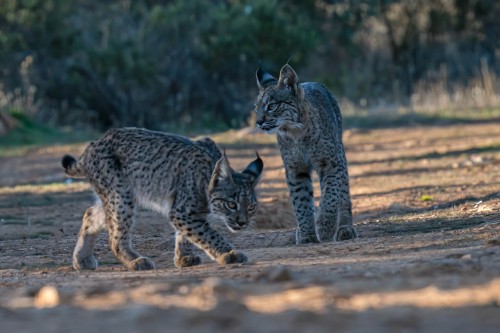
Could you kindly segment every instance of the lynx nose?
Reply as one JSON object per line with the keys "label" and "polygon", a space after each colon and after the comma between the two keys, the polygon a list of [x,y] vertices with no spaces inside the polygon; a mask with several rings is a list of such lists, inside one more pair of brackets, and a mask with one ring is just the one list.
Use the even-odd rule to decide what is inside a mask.
{"label": "lynx nose", "polygon": [[246,220],[245,219],[241,219],[238,217],[234,219],[236,220],[235,221],[238,226],[243,227],[247,224]]}
{"label": "lynx nose", "polygon": [[256,123],[258,126],[262,126],[265,121],[264,118],[260,118],[262,119],[258,119],[257,118]]}

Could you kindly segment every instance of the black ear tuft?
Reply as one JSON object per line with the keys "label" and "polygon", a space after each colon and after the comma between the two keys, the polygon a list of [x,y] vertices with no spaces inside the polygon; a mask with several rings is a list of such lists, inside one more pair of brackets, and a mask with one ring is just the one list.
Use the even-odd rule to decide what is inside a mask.
{"label": "black ear tuft", "polygon": [[279,81],[270,74],[266,72],[262,69],[261,65],[259,65],[259,66],[256,73],[257,84],[259,88],[260,89],[264,89],[269,86],[275,84]]}
{"label": "black ear tuft", "polygon": [[260,179],[260,177],[262,173],[264,165],[262,160],[256,151],[256,154],[257,158],[247,166],[245,170],[242,171],[242,173],[248,174],[252,176],[254,180],[253,179],[254,186],[257,184]]}

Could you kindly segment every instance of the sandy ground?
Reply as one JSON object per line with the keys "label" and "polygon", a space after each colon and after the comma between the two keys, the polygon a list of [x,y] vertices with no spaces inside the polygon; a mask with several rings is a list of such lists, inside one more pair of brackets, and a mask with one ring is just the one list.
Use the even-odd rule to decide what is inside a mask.
{"label": "sandy ground", "polygon": [[86,145],[63,145],[33,149],[27,155],[0,158],[0,331],[9,332],[210,332],[498,332],[500,324],[500,123],[346,131],[345,142],[348,156],[355,223],[361,238],[344,242],[294,246],[294,218],[288,198],[281,159],[272,137],[245,131],[227,133],[214,137],[225,148],[234,168],[241,169],[253,158],[256,149],[265,161],[265,173],[259,186],[260,206],[254,229],[227,237],[250,258],[250,263],[222,267],[206,258],[201,266],[178,270],[173,263],[173,231],[163,217],[145,210],[140,212],[133,242],[138,251],[155,259],[157,270],[150,272],[127,272],[109,252],[105,234],[99,239],[96,254],[101,266],[94,272],[75,272],[71,267],[71,256],[83,211],[92,203],[92,194],[87,183],[67,181],[60,167],[60,157],[66,153],[78,155]]}

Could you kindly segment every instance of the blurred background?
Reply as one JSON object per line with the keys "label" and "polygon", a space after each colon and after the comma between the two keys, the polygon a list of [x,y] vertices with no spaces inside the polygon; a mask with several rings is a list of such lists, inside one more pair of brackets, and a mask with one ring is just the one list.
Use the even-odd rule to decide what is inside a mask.
{"label": "blurred background", "polygon": [[233,0],[134,0],[1,0],[0,5],[0,135],[17,126],[38,123],[48,126],[103,130],[119,126],[136,126],[173,131],[220,130],[252,125],[250,119],[257,92],[254,75],[260,60],[266,70],[276,75],[288,58],[302,81],[318,81],[327,85],[341,101],[344,113],[348,115],[381,113],[458,112],[463,109],[472,112],[497,109],[500,104],[499,72],[500,68],[500,2],[496,0],[406,0],[352,1],[315,0],[288,1],[266,0],[243,1]]}

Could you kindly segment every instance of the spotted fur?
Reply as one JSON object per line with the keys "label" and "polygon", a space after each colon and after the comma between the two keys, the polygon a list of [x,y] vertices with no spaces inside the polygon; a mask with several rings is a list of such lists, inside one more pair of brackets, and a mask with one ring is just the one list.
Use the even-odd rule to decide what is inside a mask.
{"label": "spotted fur", "polygon": [[73,255],[73,266],[76,270],[97,268],[97,262],[93,254],[97,235],[104,229],[108,230],[110,247],[117,258],[130,270],[141,270],[154,269],[154,262],[135,251],[131,244],[131,234],[136,207],[141,206],[155,210],[167,217],[176,230],[175,263],[179,268],[201,264],[200,257],[195,254],[195,247],[200,248],[221,265],[248,261],[247,257],[237,250],[222,236],[210,226],[208,220],[222,219],[230,230],[235,231],[246,228],[257,207],[257,199],[254,190],[263,168],[262,160],[258,156],[241,174],[232,170],[226,157],[209,138],[193,141],[185,137],[135,128],[111,129],[102,137],[89,145],[78,161],[69,155],[63,156],[62,163],[68,176],[87,178],[99,198],[95,204],[86,210]]}
{"label": "spotted fur", "polygon": [[[335,98],[326,87],[318,83],[300,83],[297,74],[288,64],[281,69],[279,80],[259,68],[257,72],[257,81],[260,91],[255,105],[256,125],[266,133],[277,133],[279,147],[285,167],[288,186],[298,224],[296,235],[297,244],[350,239],[358,236],[352,222],[352,212],[349,188],[349,179],[346,159],[342,139],[342,120],[339,105]],[[319,213],[315,218],[313,186],[311,176],[314,170],[320,177],[321,195]]]}

